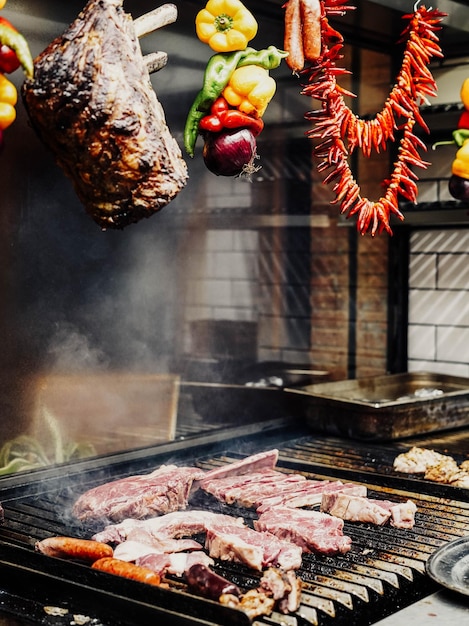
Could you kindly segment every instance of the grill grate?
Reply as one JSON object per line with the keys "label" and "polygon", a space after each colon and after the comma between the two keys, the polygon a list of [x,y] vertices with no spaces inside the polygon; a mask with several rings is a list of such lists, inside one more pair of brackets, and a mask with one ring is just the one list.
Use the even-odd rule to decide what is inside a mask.
{"label": "grill grate", "polygon": [[[370,624],[429,593],[433,589],[425,573],[425,563],[431,553],[443,543],[467,534],[469,530],[469,503],[447,494],[441,496],[420,490],[420,481],[405,480],[391,475],[390,469],[397,448],[357,445],[329,438],[319,438],[306,435],[289,439],[284,431],[281,436],[279,468],[287,472],[301,472],[308,478],[343,479],[367,484],[370,496],[390,500],[412,499],[418,506],[415,527],[411,530],[346,523],[343,531],[353,538],[352,550],[344,556],[329,557],[306,554],[299,575],[304,583],[301,605],[297,613],[286,616],[277,613],[254,620],[255,626],[298,626],[361,625]],[[33,552],[34,541],[55,534],[89,537],[96,529],[80,525],[68,515],[71,505],[77,496],[91,486],[105,481],[102,471],[72,472],[66,478],[61,468],[62,476],[53,476],[39,486],[30,480],[28,484],[4,491],[0,496],[5,510],[5,524],[0,530],[2,549],[0,568],[3,580],[9,580],[11,595],[21,591],[26,573],[35,589],[49,589],[35,600],[49,599],[52,580],[58,601],[78,597],[89,611],[97,613],[115,597],[119,597],[119,622],[110,620],[110,624],[134,624],[136,614],[164,617],[167,624],[199,623],[226,626],[247,624],[245,615],[181,590],[171,591],[156,589],[130,581],[116,580],[82,565],[49,558]],[[234,450],[251,448],[249,452],[268,448],[255,435],[242,438],[236,445],[219,443],[217,450],[192,442],[192,450],[186,450],[182,462],[187,463],[189,458],[201,468],[210,469],[239,459],[242,455]],[[165,457],[155,454],[124,463],[110,462],[106,465],[107,480],[143,471],[167,461],[170,451],[172,462],[177,462],[177,454],[169,447]],[[256,573],[238,564],[218,562],[217,571],[242,587],[256,586],[259,577]],[[249,524],[254,512],[221,505],[208,498],[202,503],[212,509],[244,516]]]}

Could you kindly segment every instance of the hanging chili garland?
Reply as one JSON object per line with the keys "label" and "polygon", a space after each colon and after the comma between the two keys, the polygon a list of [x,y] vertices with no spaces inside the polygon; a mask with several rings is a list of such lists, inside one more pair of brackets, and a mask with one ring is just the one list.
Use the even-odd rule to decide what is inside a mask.
{"label": "hanging chili garland", "polygon": [[[342,15],[355,6],[345,6],[346,0],[321,0],[321,49],[317,59],[309,60],[309,67],[292,67],[302,78],[308,79],[300,93],[321,101],[321,108],[307,113],[305,117],[315,124],[308,134],[310,138],[318,141],[313,150],[314,156],[319,159],[318,171],[325,174],[323,184],[333,184],[335,199],[331,202],[340,206],[341,213],[357,217],[357,229],[362,234],[369,233],[373,236],[384,231],[391,234],[390,218],[392,214],[403,221],[404,217],[399,209],[399,196],[416,203],[418,193],[417,180],[413,167],[425,168],[430,164],[421,158],[419,150],[426,150],[426,144],[413,132],[416,123],[428,133],[428,128],[420,112],[420,106],[428,103],[428,97],[436,96],[436,83],[428,67],[430,59],[443,56],[436,33],[441,28],[440,23],[447,14],[415,5],[414,12],[403,16],[408,22],[402,33],[399,43],[406,41],[402,64],[394,85],[380,112],[368,121],[359,117],[345,104],[344,96],[356,96],[337,84],[337,77],[351,72],[337,66],[337,61],[342,58],[343,38],[328,22],[328,15]],[[401,135],[393,169],[389,179],[383,181],[384,193],[376,202],[363,196],[347,159],[359,147],[366,158],[373,152],[386,149],[388,141],[396,141],[396,133]],[[291,24],[285,21],[285,45],[287,50],[294,49],[295,33],[305,41],[309,35],[304,23]],[[312,0],[289,0],[285,7],[287,13],[289,3],[311,3]]]}

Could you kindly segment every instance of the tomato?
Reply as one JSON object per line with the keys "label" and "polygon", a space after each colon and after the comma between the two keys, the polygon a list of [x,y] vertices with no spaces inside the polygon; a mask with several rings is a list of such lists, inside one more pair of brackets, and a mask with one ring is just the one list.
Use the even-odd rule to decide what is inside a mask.
{"label": "tomato", "polygon": [[10,81],[2,74],[0,74],[0,102],[4,102],[13,105],[14,107],[17,103],[17,90],[14,84]]}
{"label": "tomato", "polygon": [[14,122],[16,118],[16,110],[14,106],[8,103],[4,102],[0,102],[0,129],[3,130],[10,126]]}

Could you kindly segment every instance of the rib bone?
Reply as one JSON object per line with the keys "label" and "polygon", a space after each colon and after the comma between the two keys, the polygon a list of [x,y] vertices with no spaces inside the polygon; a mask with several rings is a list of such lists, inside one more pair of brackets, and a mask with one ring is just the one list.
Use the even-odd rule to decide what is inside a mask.
{"label": "rib bone", "polygon": [[163,68],[167,64],[168,58],[167,53],[160,51],[156,52],[150,53],[143,57],[144,62],[147,68],[149,74],[156,72]]}
{"label": "rib bone", "polygon": [[173,4],[165,4],[135,19],[133,23],[134,23],[135,32],[138,38],[145,36],[158,29],[175,22],[177,18],[177,7]]}

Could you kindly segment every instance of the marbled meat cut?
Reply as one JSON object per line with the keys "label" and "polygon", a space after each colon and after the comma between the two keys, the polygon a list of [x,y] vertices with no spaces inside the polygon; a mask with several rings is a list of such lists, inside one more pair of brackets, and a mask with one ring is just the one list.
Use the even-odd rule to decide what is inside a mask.
{"label": "marbled meat cut", "polygon": [[270,450],[261,452],[216,468],[205,473],[204,477],[204,481],[211,481],[217,479],[225,479],[232,476],[238,476],[255,473],[259,471],[272,470],[277,464],[279,453],[278,449],[272,449]]}
{"label": "marbled meat cut", "polygon": [[271,533],[284,541],[289,541],[300,547],[303,552],[313,552],[326,555],[345,554],[351,549],[352,539],[343,534],[344,523],[342,519],[321,512],[310,510],[292,509],[285,507],[278,507],[267,511],[254,521],[255,530]]}
{"label": "marbled meat cut", "polygon": [[127,540],[133,540],[151,544],[154,541],[159,542],[164,539],[186,537],[206,532],[208,528],[227,524],[244,526],[243,518],[207,511],[194,509],[192,510],[173,512],[165,515],[144,520],[127,519],[117,524],[109,525],[93,536],[93,539],[107,543],[120,543]]}
{"label": "marbled meat cut", "polygon": [[89,490],[78,498],[73,507],[73,513],[78,519],[85,521],[105,519],[118,522],[127,518],[142,519],[157,515],[161,515],[186,508],[193,482],[203,476],[203,471],[193,467],[180,467],[173,465],[163,465],[150,474],[131,476],[104,484]]}
{"label": "marbled meat cut", "polygon": [[213,526],[207,530],[205,547],[212,558],[242,563],[253,569],[261,571],[266,567],[273,566],[278,567],[286,571],[298,569],[301,565],[302,551],[300,547],[289,542],[278,538],[269,532],[259,532],[247,526],[241,526],[233,524],[227,524],[220,526]]}
{"label": "marbled meat cut", "polygon": [[119,229],[150,216],[165,206],[177,195],[187,182],[187,167],[179,147],[168,128],[163,110],[153,89],[131,17],[123,9],[123,0],[90,0],[74,22],[34,60],[34,79],[26,80],[22,90],[23,100],[33,126],[41,139],[53,154],[58,164],[72,181],[77,195],[92,218],[103,228]]}
{"label": "marbled meat cut", "polygon": [[152,570],[158,573],[162,576],[167,573],[180,577],[194,565],[198,563],[207,567],[214,565],[214,561],[204,552],[200,550],[188,553],[154,554],[150,554],[140,557],[136,560],[136,564]]}
{"label": "marbled meat cut", "polygon": [[343,493],[327,493],[322,495],[321,511],[342,519],[347,521],[356,522],[363,522],[378,525],[383,525],[389,522],[392,526],[400,528],[412,528],[414,524],[415,513],[417,509],[416,504],[409,500],[404,503],[399,503],[383,500],[372,499],[360,496]]}
{"label": "marbled meat cut", "polygon": [[305,477],[298,474],[286,474],[273,469],[265,469],[249,474],[237,475],[218,478],[210,478],[204,477],[198,484],[200,489],[210,494],[220,501],[230,504],[234,504],[248,508],[254,507],[265,498],[280,493],[287,492],[292,489],[296,489],[299,483],[306,483]]}
{"label": "marbled meat cut", "polygon": [[140,558],[149,554],[167,554],[183,552],[200,551],[203,546],[193,539],[168,539],[159,541],[155,539],[151,544],[133,540],[128,540],[121,543],[116,546],[113,554],[115,558],[126,561],[135,561]]}
{"label": "marbled meat cut", "polygon": [[322,497],[324,493],[348,493],[356,495],[366,496],[367,492],[366,486],[344,483],[340,481],[332,481],[322,480],[318,481],[309,480],[300,483],[294,488],[287,490],[279,488],[276,494],[266,497],[259,497],[256,512],[260,514],[272,508],[279,507],[295,508],[310,507],[321,504]]}

